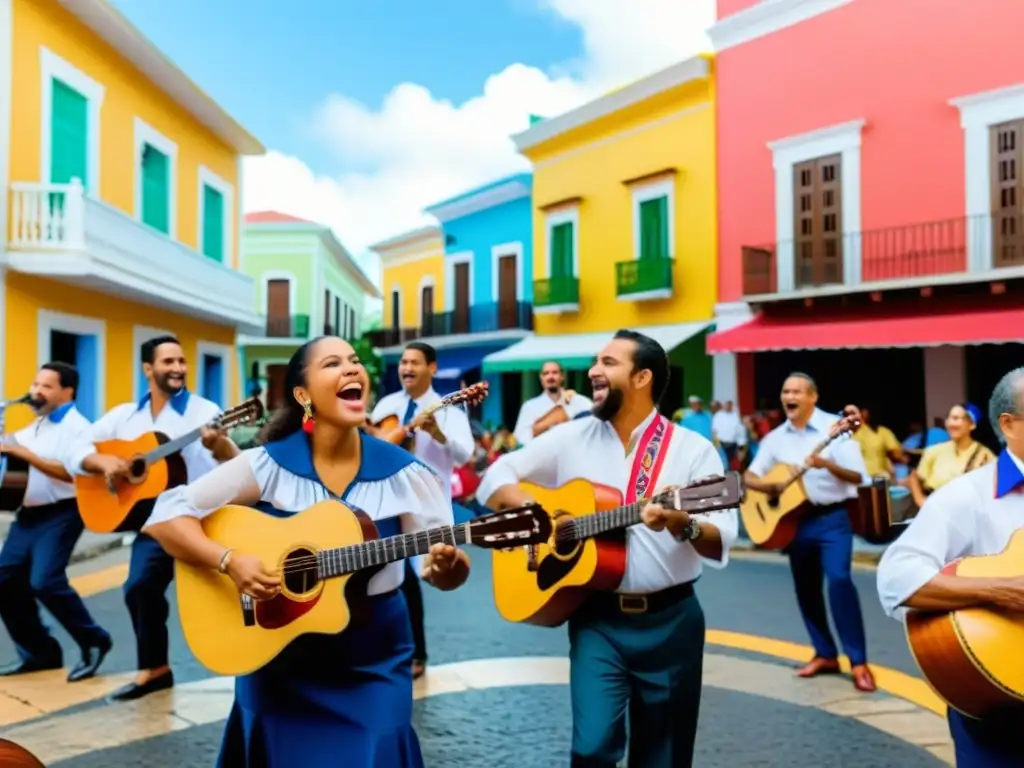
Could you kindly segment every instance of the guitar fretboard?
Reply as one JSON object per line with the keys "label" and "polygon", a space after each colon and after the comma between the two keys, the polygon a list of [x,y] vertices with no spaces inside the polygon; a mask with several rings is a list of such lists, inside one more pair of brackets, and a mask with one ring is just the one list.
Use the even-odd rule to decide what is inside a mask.
{"label": "guitar fretboard", "polygon": [[330,578],[428,553],[433,544],[443,543],[458,546],[470,541],[470,523],[446,526],[374,540],[338,548],[319,551],[316,556],[318,573],[321,578]]}
{"label": "guitar fretboard", "polygon": [[[579,540],[588,538],[617,529],[624,528],[640,523],[642,509],[653,500],[646,499],[618,507],[613,509],[573,518],[565,523],[559,530],[559,539],[564,536],[573,540]],[[565,533],[561,532],[564,527]]]}

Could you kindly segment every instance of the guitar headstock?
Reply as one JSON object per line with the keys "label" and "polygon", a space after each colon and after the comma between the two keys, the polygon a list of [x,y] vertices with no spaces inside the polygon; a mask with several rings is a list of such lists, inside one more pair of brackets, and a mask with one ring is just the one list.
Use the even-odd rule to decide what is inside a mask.
{"label": "guitar headstock", "polygon": [[263,416],[264,410],[261,402],[258,398],[253,397],[223,413],[216,423],[221,429],[229,429],[240,426],[256,423]]}
{"label": "guitar headstock", "polygon": [[489,392],[489,386],[487,382],[479,382],[460,390],[445,397],[437,404],[437,408],[446,407],[451,405],[464,404],[471,406],[479,405],[487,396]]}
{"label": "guitar headstock", "polygon": [[552,535],[552,525],[550,517],[539,504],[533,503],[478,517],[469,523],[469,539],[471,543],[483,548],[492,549],[507,549],[522,545],[532,545],[547,542]]}
{"label": "guitar headstock", "polygon": [[718,511],[737,507],[745,498],[745,487],[739,472],[730,471],[723,476],[712,476],[696,480],[685,486],[670,489],[658,494],[659,501],[665,506],[690,513]]}
{"label": "guitar headstock", "polygon": [[859,410],[854,406],[848,406],[844,410],[844,414],[836,423],[832,425],[829,431],[829,439],[834,440],[846,434],[851,434],[861,427],[861,420]]}

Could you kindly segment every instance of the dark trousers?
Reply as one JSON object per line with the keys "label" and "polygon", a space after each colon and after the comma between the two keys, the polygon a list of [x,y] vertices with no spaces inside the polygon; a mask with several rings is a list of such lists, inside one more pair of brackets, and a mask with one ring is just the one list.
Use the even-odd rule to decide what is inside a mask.
{"label": "dark trousers", "polygon": [[795,539],[788,551],[799,608],[817,656],[827,659],[837,659],[839,654],[829,625],[823,589],[823,579],[827,579],[829,600],[832,616],[844,651],[852,665],[863,665],[867,660],[865,630],[859,598],[852,576],[853,531],[845,505],[831,505],[827,507],[816,507],[802,519]]}
{"label": "dark trousers", "polygon": [[37,602],[42,603],[82,649],[106,646],[111,642],[110,635],[95,622],[78,593],[70,586],[66,570],[75,545],[84,528],[74,499],[48,505],[20,509],[0,553],[0,615],[22,659],[43,664],[62,664],[63,658],[61,646],[42,622]]}
{"label": "dark trousers", "polygon": [[427,659],[424,619],[424,612],[422,592],[419,576],[409,560],[406,560],[404,581],[401,587],[408,609],[414,644],[413,661],[425,663]]}
{"label": "dark trousers", "polygon": [[[687,768],[692,765],[701,694],[705,623],[704,615],[696,595],[691,595],[654,613],[630,614],[592,604],[585,605],[569,622],[570,654],[570,685],[573,725],[571,765],[575,768],[614,768],[625,754],[627,715],[629,726],[629,768]],[[606,607],[610,596],[604,595],[600,600]]]}
{"label": "dark trousers", "polygon": [[957,768],[1020,768],[1024,763],[1024,715],[1020,714],[980,721],[965,717],[953,709],[948,709],[948,721],[954,744]]}
{"label": "dark trousers", "polygon": [[167,625],[170,607],[165,593],[174,576],[173,560],[153,538],[140,532],[133,543],[128,576],[124,586],[124,596],[136,638],[138,670],[155,669],[169,664],[169,643]]}

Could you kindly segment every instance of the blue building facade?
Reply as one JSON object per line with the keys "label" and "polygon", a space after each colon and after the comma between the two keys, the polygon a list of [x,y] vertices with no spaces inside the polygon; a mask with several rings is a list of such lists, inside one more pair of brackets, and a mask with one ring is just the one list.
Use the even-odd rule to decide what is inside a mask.
{"label": "blue building facade", "polygon": [[[481,380],[480,363],[485,356],[506,347],[532,333],[533,246],[532,241],[532,176],[528,173],[507,177],[428,207],[425,212],[437,219],[443,229],[445,245],[444,314],[434,320],[434,329],[423,329],[421,336],[439,349],[438,379],[451,388]],[[481,419],[486,426],[512,425],[524,396],[531,394],[533,376],[527,382],[521,373],[488,375],[490,395],[482,407]]]}

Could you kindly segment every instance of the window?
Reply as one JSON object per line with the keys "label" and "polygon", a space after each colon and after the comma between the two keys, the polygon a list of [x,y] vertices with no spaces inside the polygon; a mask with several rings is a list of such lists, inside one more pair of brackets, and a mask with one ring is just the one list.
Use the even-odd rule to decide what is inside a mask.
{"label": "window", "polygon": [[574,222],[568,221],[556,225],[551,228],[550,278],[574,276],[574,255],[573,251],[574,239]]}
{"label": "window", "polygon": [[203,210],[202,253],[208,257],[223,264],[224,258],[224,213],[225,209],[223,196],[219,191],[204,183],[202,204]]}
{"label": "window", "polygon": [[990,127],[990,161],[992,165],[990,175],[993,225],[993,267],[1024,266],[1024,231],[1022,219],[1024,212],[1024,175],[1021,164],[1024,159],[1024,120],[1015,120]]}
{"label": "window", "polygon": [[396,330],[401,329],[401,296],[400,289],[396,287],[392,289],[391,302],[391,327]]}
{"label": "window", "polygon": [[793,183],[795,284],[796,288],[842,283],[844,278],[843,269],[841,155],[831,155],[795,164],[793,168]]}
{"label": "window", "polygon": [[169,197],[170,175],[170,158],[148,143],[143,147],[141,172],[142,178],[142,222],[167,235],[170,230],[170,201]]}
{"label": "window", "polygon": [[668,217],[668,196],[662,196],[640,202],[640,248],[639,259],[661,259],[670,257]]}
{"label": "window", "polygon": [[341,310],[341,301],[339,296],[335,295],[334,298],[334,307],[333,312],[334,322],[333,326],[337,335],[338,335],[345,339],[346,330],[343,323],[343,318]]}
{"label": "window", "polygon": [[356,314],[353,308],[349,307],[348,309],[349,317],[349,331],[352,338],[358,338],[359,334],[359,328],[357,327]]}
{"label": "window", "polygon": [[89,147],[88,126],[88,99],[73,88],[60,80],[54,78],[51,82],[52,100],[50,135],[50,154],[51,160],[50,181],[57,184],[65,184],[70,182],[72,178],[78,178],[83,184],[87,184]]}

